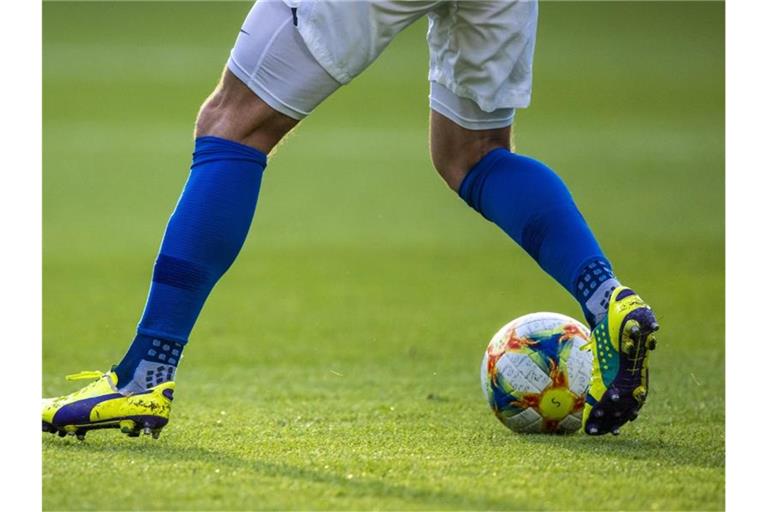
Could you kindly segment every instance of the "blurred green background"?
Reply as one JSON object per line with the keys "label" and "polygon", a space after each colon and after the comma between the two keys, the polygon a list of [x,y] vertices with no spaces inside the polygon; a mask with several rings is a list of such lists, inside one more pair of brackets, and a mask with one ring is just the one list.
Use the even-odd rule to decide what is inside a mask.
{"label": "blurred green background", "polygon": [[[555,310],[580,318],[577,304],[497,229],[465,206],[431,169],[427,148],[428,91],[425,19],[405,31],[370,69],[322,105],[271,157],[250,237],[240,257],[209,300],[186,351],[171,423],[159,440],[126,438],[114,432],[91,432],[85,442],[44,436],[43,495],[45,509],[553,509],[722,509],[724,505],[724,8],[722,3],[545,2],[541,4],[532,107],[517,114],[517,151],[541,158],[564,177],[624,283],[637,288],[659,313],[664,328],[652,360],[651,397],[640,419],[614,438],[518,436],[498,424],[482,398],[477,371],[486,342],[504,322],[531,311]],[[73,390],[61,377],[81,369],[106,369],[123,355],[141,312],[153,262],[165,224],[188,173],[195,113],[216,82],[250,3],[45,3],[43,8],[44,142],[44,393],[48,396]]]}

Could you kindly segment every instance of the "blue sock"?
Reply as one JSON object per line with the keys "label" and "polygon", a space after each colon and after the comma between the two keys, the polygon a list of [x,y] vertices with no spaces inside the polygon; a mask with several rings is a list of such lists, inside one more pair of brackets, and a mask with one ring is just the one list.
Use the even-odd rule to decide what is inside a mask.
{"label": "blue sock", "polygon": [[[539,161],[500,148],[491,151],[472,168],[462,182],[459,193],[464,200],[487,219],[495,223],[512,238],[551,276],[570,292],[580,303],[589,323],[593,325],[605,315],[605,308],[600,308],[600,301],[592,300],[595,293],[604,292],[605,286],[618,285],[608,261],[562,180],[551,170]],[[593,271],[600,267],[599,283]]]}
{"label": "blue sock", "polygon": [[[147,388],[149,370],[156,377],[159,372],[170,379],[178,364],[181,353],[206,299],[217,282],[234,261],[244,242],[254,214],[263,171],[267,162],[266,155],[255,149],[238,143],[215,137],[206,136],[197,139],[189,178],[169,222],[155,263],[150,291],[136,337],[124,358],[115,369],[121,391]],[[158,383],[156,378],[151,381],[154,386]]]}

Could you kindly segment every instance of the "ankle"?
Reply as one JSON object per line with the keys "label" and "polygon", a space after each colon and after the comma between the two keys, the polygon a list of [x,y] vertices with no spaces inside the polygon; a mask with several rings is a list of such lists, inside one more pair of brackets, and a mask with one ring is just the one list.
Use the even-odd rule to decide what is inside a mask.
{"label": "ankle", "polygon": [[620,282],[616,278],[608,261],[602,257],[589,262],[581,268],[574,285],[573,294],[579,302],[589,324],[593,328],[603,320],[606,316],[611,295],[613,291],[620,286]]}
{"label": "ankle", "polygon": [[117,387],[122,392],[132,392],[143,391],[173,379],[183,351],[183,345],[177,342],[151,337],[138,333],[124,357],[114,370],[117,376]]}

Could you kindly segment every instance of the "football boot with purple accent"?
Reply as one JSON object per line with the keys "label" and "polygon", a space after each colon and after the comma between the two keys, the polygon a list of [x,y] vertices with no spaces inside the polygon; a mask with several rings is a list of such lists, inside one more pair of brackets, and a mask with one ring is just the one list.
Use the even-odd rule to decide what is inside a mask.
{"label": "football boot with purple accent", "polygon": [[592,331],[589,344],[585,345],[581,349],[591,349],[593,353],[593,371],[584,409],[583,422],[584,431],[589,435],[618,434],[620,426],[635,419],[646,400],[648,392],[648,353],[656,348],[655,332],[660,328],[652,309],[631,289],[619,286],[612,292],[606,316]]}
{"label": "football boot with purple accent", "polygon": [[79,390],[64,396],[42,400],[42,432],[56,433],[60,436],[73,435],[82,440],[88,431],[97,429],[116,428],[131,437],[136,437],[143,433],[157,438],[168,422],[175,385],[173,381],[165,382],[145,391],[128,394],[121,394],[116,387],[117,377],[114,372],[103,373],[98,371],[92,371],[66,376],[67,380],[98,379]]}

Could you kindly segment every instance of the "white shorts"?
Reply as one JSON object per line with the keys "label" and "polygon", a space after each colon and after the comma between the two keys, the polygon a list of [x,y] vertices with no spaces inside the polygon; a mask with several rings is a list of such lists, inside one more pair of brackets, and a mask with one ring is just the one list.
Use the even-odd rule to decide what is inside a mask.
{"label": "white shorts", "polygon": [[400,31],[424,15],[429,17],[428,41],[430,56],[430,107],[463,127],[474,130],[498,128],[510,125],[516,108],[528,107],[531,95],[532,65],[538,8],[535,0],[374,1],[370,0],[337,1],[329,0],[260,0],[252,8],[243,25],[228,62],[228,68],[270,106],[294,119],[302,119],[340,86],[349,82],[373,62]]}

